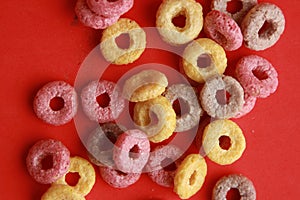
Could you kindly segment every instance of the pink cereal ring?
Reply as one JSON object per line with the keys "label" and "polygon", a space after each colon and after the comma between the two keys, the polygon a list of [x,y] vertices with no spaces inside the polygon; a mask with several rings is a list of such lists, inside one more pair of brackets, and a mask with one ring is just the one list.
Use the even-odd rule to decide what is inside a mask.
{"label": "pink cereal ring", "polygon": [[240,59],[237,64],[236,68],[236,72],[237,78],[243,87],[246,93],[252,96],[262,98],[266,98],[271,94],[275,92],[278,86],[278,75],[275,69],[269,61],[259,56],[255,55],[249,55],[251,56],[246,56]]}
{"label": "pink cereal ring", "polygon": [[142,173],[124,173],[115,169],[107,167],[101,166],[99,167],[101,178],[111,186],[117,188],[125,188],[135,183],[140,178],[141,174]]}
{"label": "pink cereal ring", "polygon": [[235,118],[239,118],[246,115],[247,114],[254,108],[257,98],[246,93],[244,93],[244,98],[245,104],[244,102],[242,109],[233,117]]}
{"label": "pink cereal ring", "polygon": [[[104,80],[98,81],[92,81],[82,90],[81,95],[82,104],[84,112],[88,116],[90,120],[102,123],[108,122],[117,119],[123,110],[125,106],[125,102],[123,98],[120,90],[115,83]],[[103,94],[107,94],[109,97],[109,104],[105,107],[101,107],[97,101],[97,97]]]}
{"label": "pink cereal ring", "polygon": [[114,1],[104,0],[86,0],[89,7],[92,11],[100,15],[102,15],[106,17],[119,16],[120,16],[128,11],[132,8],[134,1],[135,0],[118,0]]}
{"label": "pink cereal ring", "polygon": [[105,17],[101,15],[99,15],[92,11],[87,4],[86,0],[77,0],[77,2],[75,8],[75,12],[79,20],[85,25],[95,29],[104,29],[118,21],[119,17],[120,16],[115,16]]}
{"label": "pink cereal ring", "polygon": [[[34,110],[38,118],[42,119],[46,123],[58,126],[68,123],[75,115],[77,111],[78,104],[77,99],[77,95],[75,90],[72,86],[67,83],[63,81],[54,81],[48,83],[41,88],[37,93],[34,100]],[[51,100],[56,98],[63,99],[64,104],[62,108],[58,110],[53,110],[50,105]]]}
{"label": "pink cereal ring", "polygon": [[[34,144],[30,149],[26,159],[26,163],[29,174],[38,182],[44,184],[49,184],[54,182],[67,173],[70,163],[70,153],[68,149],[59,141],[52,139],[44,139],[46,140],[41,140]],[[50,164],[45,167],[43,163],[46,159]]]}
{"label": "pink cereal ring", "polygon": [[150,153],[150,143],[145,133],[137,129],[132,129],[134,130],[129,130],[125,132],[118,137],[113,150],[113,158],[116,166],[118,170],[119,170],[126,173],[140,173],[143,169],[148,160]]}
{"label": "pink cereal ring", "polygon": [[156,183],[162,186],[167,187],[172,187],[174,183],[174,178],[176,170],[176,168],[174,169],[166,170],[165,167],[169,166],[174,162],[176,166],[176,167],[180,164],[179,160],[178,160],[183,153],[181,149],[176,146],[172,145],[168,145],[164,146],[159,146],[155,148],[155,149],[151,154],[147,163],[146,168],[149,177]]}
{"label": "pink cereal ring", "polygon": [[217,10],[213,10],[206,15],[204,23],[204,30],[208,37],[209,37],[221,45],[224,49],[228,51],[232,51],[237,49],[240,48],[243,42],[243,36],[240,28],[236,22],[231,17],[224,13]]}

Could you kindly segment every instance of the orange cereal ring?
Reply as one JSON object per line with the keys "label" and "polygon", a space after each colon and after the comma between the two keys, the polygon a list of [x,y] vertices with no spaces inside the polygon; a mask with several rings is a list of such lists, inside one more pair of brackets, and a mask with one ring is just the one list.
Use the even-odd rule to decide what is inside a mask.
{"label": "orange cereal ring", "polygon": [[[144,30],[134,21],[130,19],[124,18],[120,18],[118,22],[110,26],[103,31],[100,46],[103,55],[106,60],[114,64],[119,65],[128,64],[133,62],[139,58],[144,51],[146,46],[146,35]],[[126,49],[120,48],[117,44],[115,39],[122,34],[128,34],[130,38],[129,47]]]}
{"label": "orange cereal ring", "polygon": [[227,61],[226,54],[223,48],[218,44],[212,40],[207,38],[201,38],[194,41],[187,46],[184,51],[183,54],[182,64],[184,71],[188,77],[195,81],[199,83],[203,83],[209,78],[216,75],[216,74],[221,75],[223,74],[227,66]]}
{"label": "orange cereal ring", "polygon": [[85,200],[85,198],[74,190],[73,188],[66,185],[53,185],[42,195],[41,200],[78,200]]}
{"label": "orange cereal ring", "polygon": [[165,90],[166,86],[167,88],[168,82],[167,77],[162,73],[156,70],[144,70],[132,76],[128,79],[125,82],[123,89],[123,96],[127,99],[132,102],[137,102],[149,100],[161,95]]}
{"label": "orange cereal ring", "polygon": [[[201,4],[193,0],[164,0],[160,6],[157,12],[156,19],[156,25],[161,36],[164,41],[172,45],[179,45],[184,44],[191,41],[197,37],[202,29],[203,25],[203,17],[202,8]],[[183,28],[175,26],[171,19],[181,15],[186,16],[185,25]]]}
{"label": "orange cereal ring", "polygon": [[88,194],[91,190],[95,182],[96,177],[94,168],[93,167],[88,161],[80,157],[76,156],[71,158],[71,160],[69,170],[66,174],[55,182],[54,181],[53,185],[60,185],[58,184],[67,185],[69,184],[66,181],[66,176],[69,172],[74,173],[78,173],[80,177],[77,184],[74,186],[68,186],[72,188],[80,194],[84,196]]}
{"label": "orange cereal ring", "polygon": [[[155,143],[163,141],[171,136],[176,127],[176,114],[169,100],[162,96],[143,102],[139,102],[135,104],[134,111],[134,121],[139,127],[142,130],[147,134],[150,141]],[[159,122],[156,123],[152,121],[153,119],[152,114],[155,114]]]}
{"label": "orange cereal ring", "polygon": [[[212,122],[204,129],[202,141],[203,148],[207,155],[210,160],[221,165],[226,165],[231,164],[237,160],[241,157],[246,147],[246,143],[245,138],[240,128],[237,124],[230,120],[217,120]],[[227,149],[223,149],[220,145],[219,141],[222,136],[229,137],[230,141],[230,147]]]}
{"label": "orange cereal ring", "polygon": [[194,195],[194,194],[200,190],[204,182],[206,174],[207,174],[207,166],[204,158],[202,157],[198,154],[190,154],[184,159],[178,168],[174,178],[174,192],[179,195],[180,199],[187,199]]}

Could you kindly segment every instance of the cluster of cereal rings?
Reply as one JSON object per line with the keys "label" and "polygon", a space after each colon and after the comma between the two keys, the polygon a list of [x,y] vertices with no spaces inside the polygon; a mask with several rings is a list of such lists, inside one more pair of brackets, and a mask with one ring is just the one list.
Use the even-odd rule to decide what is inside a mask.
{"label": "cluster of cereal rings", "polygon": [[[252,110],[257,98],[265,98],[276,91],[278,84],[277,72],[270,62],[260,56],[252,55],[241,58],[236,65],[236,73],[237,79],[223,74],[227,66],[226,51],[234,51],[241,47],[244,41],[245,46],[253,50],[264,50],[274,45],[279,39],[284,30],[285,22],[282,11],[275,4],[259,3],[255,0],[242,0],[243,8],[235,14],[229,14],[226,10],[227,0],[212,0],[212,8],[203,21],[202,6],[194,0],[163,0],[157,12],[156,25],[163,41],[175,46],[189,43],[182,54],[182,68],[188,78],[200,84],[204,84],[199,100],[193,87],[184,84],[168,85],[167,76],[156,70],[144,70],[126,79],[122,92],[115,83],[103,80],[90,82],[81,92],[81,101],[84,112],[93,121],[104,123],[89,135],[86,145],[90,160],[99,167],[102,178],[110,185],[117,188],[127,187],[138,180],[143,170],[147,171],[150,178],[161,186],[174,187],[174,191],[183,199],[191,197],[202,187],[207,171],[205,159],[200,154],[191,154],[182,159],[177,159],[183,154],[182,150],[175,146],[159,146],[150,153],[150,142],[159,143],[169,138],[173,132],[181,132],[189,130],[197,126],[203,111],[215,119],[205,127],[200,142],[208,158],[221,165],[228,165],[239,159],[246,147],[245,138],[239,126],[229,119],[241,117]],[[112,2],[105,0],[77,0],[75,11],[81,23],[96,29],[104,29],[100,46],[102,54],[107,61],[117,65],[132,63],[140,57],[146,46],[146,35],[142,28],[133,20],[119,17],[133,7],[133,0],[120,0]],[[34,109],[38,117],[50,124],[61,125],[70,121],[76,114],[78,103],[76,92],[73,87],[61,80],[46,84],[37,94],[34,101]],[[50,193],[55,193],[58,186],[65,185],[64,177],[67,169],[71,170],[68,151],[60,144],[54,148],[62,149],[60,157],[54,156],[49,140],[46,146],[32,148],[27,158],[28,172],[40,183],[55,183],[44,196],[46,200]],[[232,175],[222,178],[216,185],[213,192],[213,199],[223,199],[230,188],[238,188],[241,196],[251,200],[256,198],[255,190],[251,181],[241,175]],[[124,108],[124,99],[135,102],[133,118],[137,128],[129,130],[112,122],[119,117]],[[189,112],[177,117],[172,105],[179,98],[188,104]],[[114,39],[124,33],[130,36],[129,48],[120,48]],[[41,170],[41,160],[49,154],[54,157],[51,170]],[[63,109],[53,111],[49,102],[56,97],[62,98],[64,102]],[[107,93],[110,99],[108,107],[101,107],[97,101],[97,96]],[[230,137],[231,145],[226,151],[217,144],[222,136]],[[186,18],[185,27],[177,27],[171,19],[183,14]],[[167,158],[175,162],[176,170],[166,171],[162,163]],[[90,191],[77,187],[81,198]],[[208,38],[196,39],[203,28]],[[61,186],[61,195],[67,194],[70,188]],[[156,114],[159,122],[154,122],[150,114]],[[44,171],[50,174],[39,174]],[[230,97],[225,97],[228,92]]]}
{"label": "cluster of cereal rings", "polygon": [[[29,173],[38,183],[45,184],[51,184],[51,187],[43,194],[41,198],[42,200],[63,199],[85,199],[84,197],[90,192],[94,185],[96,180],[95,172],[93,166],[86,160],[78,156],[70,157],[70,152],[67,147],[63,145],[60,141],[52,139],[44,139],[35,143],[30,149],[27,156],[26,161],[27,168]],[[78,173],[79,177],[78,182],[74,185],[70,185],[66,180],[66,175],[70,173]]]}

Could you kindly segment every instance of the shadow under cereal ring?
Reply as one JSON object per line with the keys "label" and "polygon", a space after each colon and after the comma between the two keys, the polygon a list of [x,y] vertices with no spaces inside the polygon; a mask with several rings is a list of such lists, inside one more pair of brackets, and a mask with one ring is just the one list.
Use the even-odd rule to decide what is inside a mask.
{"label": "shadow under cereal ring", "polygon": [[[144,30],[134,21],[130,19],[124,18],[120,18],[117,23],[113,24],[103,31],[100,46],[101,51],[105,59],[110,62],[117,65],[122,65],[131,63],[138,59],[144,51],[146,47],[146,35]],[[128,34],[130,39],[129,44],[129,48],[125,49],[119,47],[115,40],[115,39],[122,34]]]}

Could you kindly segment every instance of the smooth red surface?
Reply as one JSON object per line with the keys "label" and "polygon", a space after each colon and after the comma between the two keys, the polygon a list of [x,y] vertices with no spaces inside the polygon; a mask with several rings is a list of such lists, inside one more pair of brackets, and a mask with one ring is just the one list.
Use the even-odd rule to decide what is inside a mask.
{"label": "smooth red surface", "polygon": [[[75,0],[29,0],[23,1],[9,0],[0,2],[0,63],[1,67],[0,104],[0,144],[1,148],[0,161],[0,199],[10,199],[35,200],[39,199],[49,186],[36,183],[28,174],[25,164],[25,158],[30,147],[38,140],[44,138],[54,138],[62,141],[70,150],[72,155],[77,155],[87,158],[86,152],[78,136],[73,122],[57,127],[45,124],[35,116],[32,107],[32,102],[35,94],[41,86],[50,81],[57,80],[63,80],[73,84],[80,65],[89,52],[99,43],[101,36],[101,31],[85,27],[76,20],[74,12]],[[299,105],[300,91],[299,87],[300,69],[298,65],[300,64],[299,13],[300,4],[298,0],[268,0],[277,4],[283,11],[286,18],[286,28],[284,34],[276,45],[269,49],[259,52],[249,50],[244,47],[237,51],[228,53],[228,68],[225,74],[232,74],[236,62],[242,55],[256,54],[267,58],[275,67],[279,74],[279,86],[276,93],[265,99],[259,99],[254,109],[251,113],[240,119],[235,120],[243,130],[247,141],[247,147],[241,159],[229,166],[219,166],[206,158],[208,166],[208,173],[203,187],[192,199],[210,199],[213,186],[220,177],[229,173],[242,173],[248,177],[254,182],[257,192],[257,199],[299,199],[299,170],[300,166],[299,131]],[[85,199],[107,199],[164,200],[179,199],[172,189],[160,187],[154,183],[145,175],[134,185],[125,189],[114,189],[101,180],[98,169],[96,167],[97,181],[92,191]],[[170,65],[176,68],[178,64],[178,58],[173,55],[147,50],[135,64],[124,67],[111,66],[106,72],[103,78],[115,81],[132,66],[145,63],[150,60]],[[134,8],[124,16],[134,19],[143,27],[150,27],[155,25],[155,13],[162,0],[135,0]],[[209,10],[210,1],[198,0],[203,6],[205,15]],[[191,152],[196,152],[193,146]]]}

